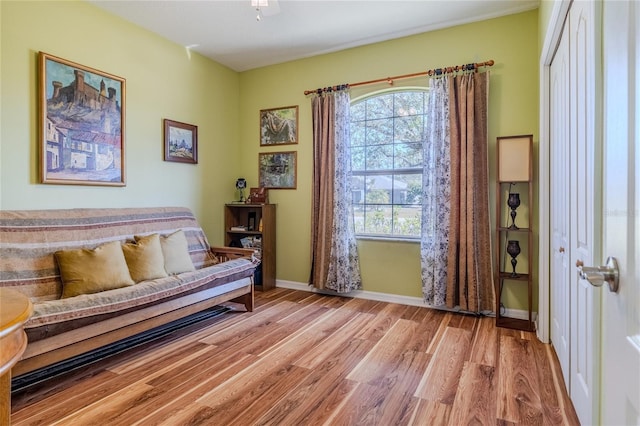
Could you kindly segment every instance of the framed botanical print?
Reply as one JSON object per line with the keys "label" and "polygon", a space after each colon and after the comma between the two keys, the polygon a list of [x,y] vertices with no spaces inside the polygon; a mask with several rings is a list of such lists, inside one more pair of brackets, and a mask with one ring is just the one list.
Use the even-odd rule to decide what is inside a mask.
{"label": "framed botanical print", "polygon": [[297,153],[293,151],[288,152],[259,153],[259,186],[264,188],[281,189],[296,189],[297,181]]}
{"label": "framed botanical print", "polygon": [[260,145],[263,146],[298,144],[298,106],[284,107],[260,110]]}

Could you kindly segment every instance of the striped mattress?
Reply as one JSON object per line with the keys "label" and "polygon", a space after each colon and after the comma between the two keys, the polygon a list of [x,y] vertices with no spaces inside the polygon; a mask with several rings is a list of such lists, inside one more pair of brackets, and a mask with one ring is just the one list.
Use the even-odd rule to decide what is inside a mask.
{"label": "striped mattress", "polygon": [[[13,288],[27,295],[34,303],[34,314],[24,327],[28,333],[30,328],[46,326],[47,334],[56,333],[54,324],[59,324],[62,329],[69,329],[65,322],[76,321],[75,327],[136,308],[215,286],[225,284],[252,276],[255,265],[247,259],[236,259],[219,264],[209,250],[209,245],[204,233],[190,209],[179,207],[158,207],[154,208],[121,208],[0,211],[0,286]],[[65,299],[60,299],[62,292],[62,283],[54,256],[54,251],[82,248],[93,248],[110,241],[124,242],[132,239],[134,235],[146,235],[156,233],[164,235],[172,233],[181,228],[187,237],[190,256],[197,271],[141,283],[129,287]],[[45,337],[29,335],[31,339]]]}

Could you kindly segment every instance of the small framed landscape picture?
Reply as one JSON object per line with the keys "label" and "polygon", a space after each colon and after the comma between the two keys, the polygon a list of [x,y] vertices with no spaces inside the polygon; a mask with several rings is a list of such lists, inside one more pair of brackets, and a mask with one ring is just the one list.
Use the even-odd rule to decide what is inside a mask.
{"label": "small framed landscape picture", "polygon": [[259,153],[259,186],[264,188],[281,189],[296,189],[297,181],[297,154],[294,150],[289,152]]}
{"label": "small framed landscape picture", "polygon": [[298,106],[292,106],[260,110],[260,145],[264,146],[298,144]]}
{"label": "small framed landscape picture", "polygon": [[164,119],[164,160],[167,161],[188,163],[197,164],[197,145],[198,141],[197,134],[197,126],[167,119]]}

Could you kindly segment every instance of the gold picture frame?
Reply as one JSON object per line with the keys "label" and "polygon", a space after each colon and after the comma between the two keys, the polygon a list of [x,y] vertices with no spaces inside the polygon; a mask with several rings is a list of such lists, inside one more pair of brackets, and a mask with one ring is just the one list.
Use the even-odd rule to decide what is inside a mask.
{"label": "gold picture frame", "polygon": [[125,106],[126,82],[124,78],[39,51],[38,58],[39,80],[38,102],[39,112],[39,141],[40,151],[39,160],[40,182],[47,184],[125,186]]}
{"label": "gold picture frame", "polygon": [[260,110],[260,146],[266,146],[298,144],[298,105],[292,106]]}

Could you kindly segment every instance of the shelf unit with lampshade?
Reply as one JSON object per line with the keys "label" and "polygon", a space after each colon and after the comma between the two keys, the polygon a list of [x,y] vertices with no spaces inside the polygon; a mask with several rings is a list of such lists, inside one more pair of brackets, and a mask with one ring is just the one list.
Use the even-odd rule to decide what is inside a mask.
{"label": "shelf unit with lampshade", "polygon": [[[494,275],[496,299],[496,326],[529,331],[534,331],[533,304],[532,257],[533,251],[532,220],[533,206],[532,157],[533,135],[528,135],[497,137],[496,217],[496,250]],[[526,285],[526,311],[507,310],[503,303],[504,289]],[[508,316],[507,312],[517,312],[522,314]]]}

